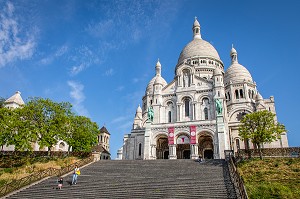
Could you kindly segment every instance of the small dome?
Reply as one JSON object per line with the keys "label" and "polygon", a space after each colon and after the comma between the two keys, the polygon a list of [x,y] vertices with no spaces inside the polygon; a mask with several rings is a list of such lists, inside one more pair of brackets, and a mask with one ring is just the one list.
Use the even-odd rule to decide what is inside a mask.
{"label": "small dome", "polygon": [[221,69],[217,68],[215,68],[214,72],[213,70],[213,74],[214,76],[218,75],[222,75],[222,73]]}
{"label": "small dome", "polygon": [[231,55],[235,53],[236,55],[237,53],[237,52],[235,48],[233,46],[230,53],[230,55]]}
{"label": "small dome", "polygon": [[195,16],[195,20],[193,26],[193,27],[197,27],[195,26],[200,27],[200,23],[198,21],[196,17]]}
{"label": "small dome", "polygon": [[166,81],[164,80],[165,79],[160,76],[157,76],[154,82],[154,84],[162,84],[164,88],[165,85],[167,85]]}
{"label": "small dome", "polygon": [[156,64],[157,67],[161,67],[161,62],[160,64],[159,58]]}
{"label": "small dome", "polygon": [[214,47],[208,42],[202,39],[195,38],[189,43],[185,46],[180,55],[178,60],[178,64],[182,63],[185,59],[195,57],[209,57],[214,58],[220,60],[219,54],[218,53]]}
{"label": "small dome", "polygon": [[14,95],[9,98],[4,102],[6,105],[11,104],[16,104],[20,106],[25,104],[21,96],[21,92],[20,91],[16,91]]}
{"label": "small dome", "polygon": [[236,82],[242,82],[246,81],[249,82],[253,82],[253,81],[252,77],[250,73],[245,67],[240,64],[236,62],[229,67],[225,73],[224,78],[224,83],[226,84],[230,82],[230,81],[235,83]]}
{"label": "small dome", "polygon": [[167,83],[161,76],[155,76],[155,78],[154,76],[148,84],[147,87],[146,92],[152,93],[153,91],[153,86],[155,83],[159,83],[163,85],[161,86],[164,87],[168,84]]}

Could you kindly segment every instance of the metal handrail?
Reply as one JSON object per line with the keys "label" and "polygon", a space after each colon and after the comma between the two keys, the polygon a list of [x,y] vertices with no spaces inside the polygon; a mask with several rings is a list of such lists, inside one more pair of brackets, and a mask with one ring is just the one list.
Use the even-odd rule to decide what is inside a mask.
{"label": "metal handrail", "polygon": [[239,198],[244,199],[248,199],[248,197],[244,184],[243,179],[241,178],[239,173],[234,162],[233,157],[231,153],[227,159],[227,161],[228,165],[230,174],[231,177],[235,187],[237,191],[238,197]]}
{"label": "metal handrail", "polygon": [[32,183],[40,180],[46,177],[53,176],[61,176],[73,170],[76,164],[79,168],[80,167],[89,163],[93,161],[93,156],[87,157],[89,158],[84,159],[72,164],[60,169],[51,168],[38,172],[17,180],[13,180],[12,182],[8,183],[1,187],[0,188],[0,197],[4,196],[11,192],[12,192]]}

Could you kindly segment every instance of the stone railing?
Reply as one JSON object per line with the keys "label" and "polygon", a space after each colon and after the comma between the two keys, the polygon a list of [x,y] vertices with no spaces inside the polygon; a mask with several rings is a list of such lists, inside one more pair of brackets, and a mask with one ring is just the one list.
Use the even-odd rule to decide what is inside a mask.
{"label": "stone railing", "polygon": [[[299,158],[300,156],[300,147],[288,147],[286,148],[265,148],[261,149],[262,155],[264,157],[290,157]],[[257,149],[247,149],[249,150],[243,149],[239,149],[236,155],[237,156],[240,158],[244,158],[259,157],[259,150]]]}
{"label": "stone railing", "polygon": [[0,151],[0,157],[9,156],[20,156],[37,157],[47,156],[56,157],[60,157],[72,156],[85,158],[83,157],[89,157],[91,154],[91,152],[76,152],[58,151]]}
{"label": "stone railing", "polygon": [[228,167],[231,179],[234,185],[236,191],[237,197],[239,199],[248,199],[248,196],[245,188],[244,183],[237,169],[235,160],[233,155],[233,151],[227,150],[225,150],[225,159],[228,165]]}
{"label": "stone railing", "polygon": [[4,196],[10,193],[23,187],[31,184],[47,177],[54,176],[61,176],[71,171],[75,168],[75,165],[79,165],[77,166],[79,167],[83,166],[93,161],[95,157],[91,156],[89,157],[84,159],[60,169],[51,168],[38,172],[17,180],[13,180],[13,181],[1,187],[0,188],[0,197]]}

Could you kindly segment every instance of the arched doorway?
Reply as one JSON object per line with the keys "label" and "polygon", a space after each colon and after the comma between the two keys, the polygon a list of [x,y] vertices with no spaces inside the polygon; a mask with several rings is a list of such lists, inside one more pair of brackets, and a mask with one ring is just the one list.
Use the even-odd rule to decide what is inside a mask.
{"label": "arched doorway", "polygon": [[190,141],[189,137],[185,134],[182,134],[178,136],[176,140],[176,151],[177,159],[190,159]]}
{"label": "arched doorway", "polygon": [[169,154],[168,139],[166,136],[162,136],[157,139],[156,150],[156,155],[157,159],[168,159]]}
{"label": "arched doorway", "polygon": [[213,157],[214,152],[213,149],[214,149],[213,144],[213,140],[212,136],[208,133],[201,133],[201,134],[198,141],[199,144],[198,149],[198,153],[202,158],[209,159],[213,159],[214,155]]}

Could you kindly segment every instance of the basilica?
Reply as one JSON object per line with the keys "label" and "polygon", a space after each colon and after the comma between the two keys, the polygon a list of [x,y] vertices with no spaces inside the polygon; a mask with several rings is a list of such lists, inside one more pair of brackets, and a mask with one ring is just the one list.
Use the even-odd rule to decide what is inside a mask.
{"label": "basilica", "polygon": [[[202,39],[199,21],[195,17],[195,20],[192,28],[193,38],[183,49],[180,54],[175,69],[174,79],[168,84],[161,75],[162,66],[158,60],[155,67],[155,75],[148,84],[142,99],[142,107],[138,106],[134,119],[132,128],[130,133],[125,135],[123,141],[123,145],[118,151],[118,159],[195,159],[199,158],[216,159],[224,158],[224,150],[252,149],[256,147],[250,140],[243,140],[239,137],[238,132],[239,121],[246,114],[261,110],[267,110],[276,114],[274,97],[270,96],[268,99],[264,99],[257,89],[257,86],[250,73],[244,66],[239,63],[237,50],[233,46],[230,52],[231,64],[226,71],[223,63],[216,49],[208,42]],[[271,148],[288,147],[288,143],[286,133],[283,133],[280,139],[271,143],[267,143],[262,146],[265,148]]]}

